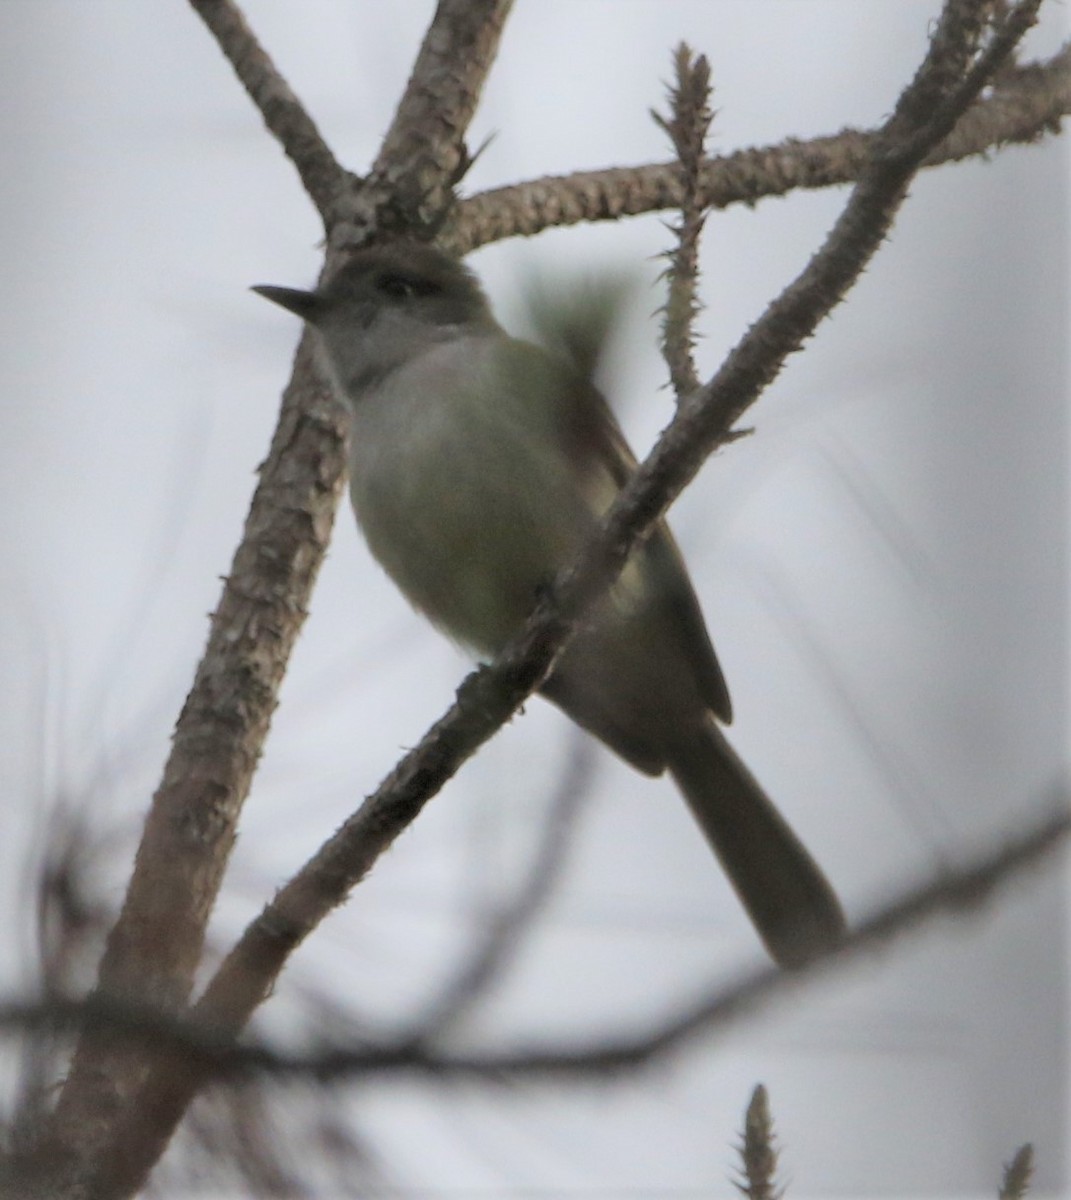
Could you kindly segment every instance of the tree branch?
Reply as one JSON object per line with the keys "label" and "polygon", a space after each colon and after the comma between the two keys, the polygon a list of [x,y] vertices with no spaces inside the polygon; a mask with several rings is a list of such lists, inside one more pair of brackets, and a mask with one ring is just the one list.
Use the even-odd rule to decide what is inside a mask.
{"label": "tree branch", "polygon": [[[137,996],[164,1007],[182,1004],[188,995],[237,824],[268,729],[278,690],[325,552],[345,473],[341,412],[314,372],[307,337],[299,348],[277,428],[191,691],[176,724],[171,752],[149,812],[123,908],[111,932],[99,970],[97,991],[119,997]],[[493,57],[509,0],[441,0],[424,43],[377,170],[387,180],[412,181],[434,192],[436,172],[450,172],[457,163],[464,130]],[[109,1135],[116,1116],[144,1080],[148,1065],[99,1031],[80,1040],[48,1130],[36,1150],[36,1165],[49,1177],[45,1192],[58,1196],[74,1188],[79,1172]],[[341,222],[334,158],[326,159],[318,133],[252,36],[231,0],[191,0],[233,62],[238,73],[330,219],[350,225],[353,207]],[[411,123],[437,96],[450,120],[417,137]],[[376,230],[373,222],[362,229],[365,240]]]}
{"label": "tree branch", "polygon": [[779,1200],[784,1194],[784,1187],[778,1184],[776,1177],[779,1156],[766,1087],[760,1084],[754,1090],[746,1113],[743,1133],[737,1147],[741,1159],[740,1178],[733,1183],[745,1200]]}
{"label": "tree branch", "polygon": [[212,33],[253,102],[260,111],[268,128],[297,169],[302,183],[328,228],[334,206],[350,177],[337,161],[308,113],[279,73],[232,0],[190,0],[191,5]]}
{"label": "tree branch", "polygon": [[492,914],[481,943],[462,962],[460,968],[442,987],[422,1015],[414,1023],[413,1039],[430,1040],[440,1038],[462,1019],[512,963],[523,944],[525,934],[548,902],[560,877],[580,812],[588,798],[595,773],[596,757],[594,741],[576,727],[569,756],[549,807],[541,838],[521,886],[500,909]]}
{"label": "tree branch", "polygon": [[[309,596],[329,539],[344,471],[343,440],[336,421],[336,403],[313,372],[308,342],[299,349],[294,376],[284,395],[280,419],[218,607],[212,617],[207,646],[174,732],[171,753],[148,815],[122,911],[110,933],[98,973],[97,989],[104,994],[137,996],[165,1008],[185,1001],[201,954],[203,935],[234,842],[234,832],[269,725],[289,655],[304,621]],[[79,1043],[54,1113],[47,1157],[54,1164],[62,1158],[78,1159],[107,1134],[117,1109],[131,1096],[145,1075],[145,1064],[108,1038],[88,1036]]]}
{"label": "tree branch", "polygon": [[[535,1079],[612,1076],[668,1057],[699,1036],[725,1033],[738,1019],[755,1017],[761,1006],[794,993],[812,977],[827,974],[920,929],[939,918],[975,915],[1004,887],[1043,868],[1046,860],[1063,848],[1071,833],[1071,813],[1065,797],[1046,815],[1021,832],[979,853],[974,859],[909,888],[858,923],[832,952],[792,973],[766,966],[728,984],[709,987],[689,1004],[656,1019],[630,1035],[572,1045],[514,1047],[501,1050],[452,1052],[433,1039],[408,1038],[376,1045],[335,1044],[306,1054],[286,1053],[266,1043],[235,1044],[229,1032],[195,1019],[102,997],[74,1000],[52,997],[41,1002],[0,1004],[0,1028],[53,1033],[87,1027],[105,1027],[130,1040],[151,1043],[155,1052],[173,1055],[166,1085],[183,1088],[185,1076],[196,1074],[199,1082],[249,1073],[330,1081],[381,1074],[407,1073],[440,1079],[522,1077]],[[136,1140],[137,1130],[132,1123],[126,1133]],[[129,1121],[138,1121],[139,1110],[131,1110]]]}
{"label": "tree branch", "polygon": [[433,22],[423,43],[404,94],[368,178],[355,186],[346,209],[340,208],[329,232],[329,259],[367,243],[371,230],[411,234],[416,229],[432,234],[446,218],[453,203],[453,189],[471,162],[464,138],[514,0],[439,0]]}
{"label": "tree branch", "polygon": [[1017,1150],[1011,1161],[1005,1164],[999,1196],[999,1200],[1024,1200],[1028,1192],[1034,1167],[1034,1153],[1032,1144],[1026,1143]]}
{"label": "tree branch", "polygon": [[[677,162],[616,168],[538,179],[481,193],[460,202],[448,235],[451,246],[462,254],[505,238],[534,235],[546,229],[682,208],[684,196]],[[878,132],[847,129],[838,134],[804,141],[790,139],[775,145],[742,150],[706,161],[701,176],[701,201],[707,208],[722,209],[738,203],[750,204],[799,189],[812,190],[854,182],[865,165]],[[923,167],[932,167],[978,156],[1005,145],[1037,142],[1044,134],[1058,132],[1062,118],[1071,113],[1071,46],[1047,61],[1010,69],[993,83],[992,94],[976,101],[952,131],[924,160]]]}
{"label": "tree branch", "polygon": [[710,105],[711,91],[709,65],[704,55],[693,59],[689,46],[682,42],[675,55],[676,83],[669,91],[670,115],[667,119],[652,111],[654,120],[669,136],[678,157],[682,192],[681,215],[678,223],[670,227],[676,238],[676,246],[664,254],[670,263],[664,273],[667,283],[667,299],[662,311],[662,350],[670,375],[670,380],[678,400],[698,389],[700,382],[693,354],[695,339],[694,322],[701,308],[698,296],[698,259],[699,243],[707,212],[702,200],[700,181],[707,135],[713,115]]}

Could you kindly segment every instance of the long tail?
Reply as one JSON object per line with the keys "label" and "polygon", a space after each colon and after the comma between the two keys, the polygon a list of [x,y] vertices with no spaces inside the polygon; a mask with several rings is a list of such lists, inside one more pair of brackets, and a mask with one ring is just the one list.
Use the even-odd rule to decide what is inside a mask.
{"label": "long tail", "polygon": [[821,870],[717,728],[711,723],[677,745],[668,767],[772,957],[782,967],[797,967],[835,946],[844,935],[845,921],[839,902]]}

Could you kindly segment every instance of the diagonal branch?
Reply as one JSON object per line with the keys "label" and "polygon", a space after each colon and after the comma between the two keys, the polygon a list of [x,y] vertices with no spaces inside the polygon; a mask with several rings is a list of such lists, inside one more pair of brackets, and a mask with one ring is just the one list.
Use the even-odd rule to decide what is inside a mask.
{"label": "diagonal branch", "polygon": [[327,226],[334,206],[349,177],[336,159],[302,104],[279,73],[267,53],[260,45],[239,8],[230,0],[190,0],[191,5],[210,30],[252,100],[263,116],[265,123],[296,167],[302,183]]}
{"label": "diagonal branch", "polygon": [[423,43],[405,92],[368,178],[353,192],[347,209],[340,208],[330,231],[330,250],[342,253],[367,242],[371,230],[411,233],[415,227],[433,231],[444,221],[453,203],[453,188],[472,162],[464,139],[514,0],[439,0],[433,22]]}
{"label": "diagonal branch", "polygon": [[699,1036],[726,1032],[738,1019],[753,1017],[759,1006],[795,993],[810,977],[829,973],[939,919],[977,914],[1003,888],[1039,872],[1071,837],[1071,814],[1063,796],[1046,815],[1034,818],[1027,828],[892,898],[858,923],[832,953],[792,973],[765,966],[728,983],[709,986],[689,1003],[630,1033],[573,1044],[517,1046],[490,1050],[451,1050],[432,1039],[405,1038],[370,1045],[347,1043],[325,1046],[309,1053],[288,1053],[261,1041],[237,1045],[226,1032],[190,1019],[143,1006],[94,997],[69,1001],[55,995],[39,1002],[0,1003],[0,1029],[58,1032],[85,1027],[106,1027],[132,1041],[147,1041],[174,1054],[177,1075],[197,1067],[206,1079],[258,1072],[281,1078],[307,1078],[323,1081],[404,1073],[442,1079],[522,1077],[545,1080],[564,1077],[608,1077],[670,1056]]}
{"label": "diagonal branch", "polygon": [[413,1022],[410,1040],[428,1042],[439,1039],[462,1020],[512,964],[525,940],[525,936],[552,896],[561,875],[578,818],[589,796],[595,773],[596,754],[594,741],[577,728],[571,743],[570,753],[544,821],[543,833],[521,887],[489,920],[483,939],[463,961],[457,973],[443,985],[426,1010]]}
{"label": "diagonal branch", "polygon": [[[677,162],[633,167],[614,168],[539,179],[483,192],[460,202],[450,233],[451,244],[460,254],[509,237],[535,235],[545,229],[681,208],[684,196]],[[742,150],[706,161],[701,178],[701,200],[707,207],[717,209],[783,195],[797,189],[813,190],[856,181],[867,161],[878,132],[847,129],[835,135]],[[1061,120],[1071,112],[1071,45],[1049,60],[1010,69],[994,82],[990,94],[974,103],[949,135],[923,160],[924,168],[979,156],[1004,145],[1030,143],[1059,130]]]}

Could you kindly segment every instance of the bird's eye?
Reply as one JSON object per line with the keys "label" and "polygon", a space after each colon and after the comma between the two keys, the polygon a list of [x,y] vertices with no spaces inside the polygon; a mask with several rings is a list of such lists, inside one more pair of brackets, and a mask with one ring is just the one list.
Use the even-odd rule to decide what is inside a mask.
{"label": "bird's eye", "polygon": [[384,295],[396,300],[408,300],[418,297],[434,295],[441,291],[441,287],[432,280],[396,273],[388,273],[380,277],[376,282],[377,289]]}
{"label": "bird's eye", "polygon": [[395,299],[408,299],[414,296],[417,290],[412,280],[399,275],[391,275],[382,276],[377,282],[378,290],[385,295]]}

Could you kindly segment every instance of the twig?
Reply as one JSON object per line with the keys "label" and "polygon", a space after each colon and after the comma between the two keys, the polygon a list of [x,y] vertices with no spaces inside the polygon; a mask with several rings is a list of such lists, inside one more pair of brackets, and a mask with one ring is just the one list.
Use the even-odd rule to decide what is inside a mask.
{"label": "twig", "polygon": [[331,222],[332,211],[349,178],[327,145],[315,124],[257,40],[239,8],[230,0],[190,0],[191,5],[208,27],[271,131],[296,167],[303,185],[327,227]]}
{"label": "twig", "polygon": [[[199,1082],[250,1072],[327,1081],[400,1071],[439,1079],[520,1076],[536,1079],[612,1076],[670,1056],[698,1037],[725,1034],[734,1022],[755,1017],[768,1002],[793,994],[812,977],[826,974],[919,929],[940,917],[976,915],[1000,888],[1038,871],[1071,835],[1071,809],[1064,802],[1030,828],[979,854],[975,859],[914,886],[858,923],[834,952],[790,974],[769,966],[701,994],[696,1000],[631,1035],[577,1045],[543,1046],[458,1053],[411,1038],[375,1045],[336,1044],[308,1054],[287,1054],[267,1044],[235,1044],[231,1030],[207,1023],[201,1016],[183,1017],[141,1005],[96,996],[76,1001],[53,996],[43,1001],[0,1005],[0,1028],[51,1032],[88,1027],[107,1027],[123,1037],[152,1045],[155,1053],[170,1056],[166,1084],[184,1091],[193,1075]],[[165,1093],[162,1089],[152,1097],[158,1104]]]}
{"label": "twig", "polygon": [[414,1025],[411,1040],[430,1043],[441,1039],[472,1007],[506,970],[523,943],[524,935],[544,907],[559,879],[577,819],[588,796],[595,769],[595,741],[577,729],[572,741],[571,751],[545,820],[543,834],[523,884],[511,901],[493,915],[481,944],[465,960],[453,978],[444,985],[428,1010]]}
{"label": "twig", "polygon": [[1027,1195],[1034,1169],[1034,1154],[1032,1144],[1026,1143],[1018,1149],[1010,1162],[1005,1164],[1001,1188],[999,1194],[999,1200],[1022,1200]]}
{"label": "twig", "polygon": [[679,160],[682,194],[680,222],[671,228],[677,239],[675,248],[664,255],[670,262],[665,274],[668,284],[668,295],[663,311],[662,343],[663,353],[678,402],[699,388],[700,382],[693,356],[695,340],[694,323],[700,309],[697,288],[699,242],[706,216],[700,181],[706,138],[713,115],[710,105],[711,90],[709,64],[703,55],[693,60],[690,48],[682,42],[675,54],[676,81],[669,93],[671,116],[667,119],[652,111],[656,123],[669,135]]}
{"label": "twig", "polygon": [[784,1190],[776,1184],[778,1155],[766,1087],[760,1084],[755,1088],[746,1113],[744,1131],[738,1148],[741,1160],[741,1179],[733,1182],[740,1193],[749,1200],[780,1200]]}
{"label": "twig", "polygon": [[338,210],[329,233],[329,270],[333,260],[366,243],[372,231],[433,234],[447,218],[454,201],[453,189],[472,163],[464,138],[492,63],[513,0],[440,0],[407,85],[369,176],[352,193],[348,211]]}

